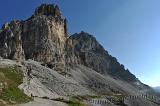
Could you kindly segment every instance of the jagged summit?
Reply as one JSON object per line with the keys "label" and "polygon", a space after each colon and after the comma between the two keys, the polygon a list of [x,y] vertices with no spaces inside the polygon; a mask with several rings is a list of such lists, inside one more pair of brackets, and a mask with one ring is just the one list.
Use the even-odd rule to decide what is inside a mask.
{"label": "jagged summit", "polygon": [[84,37],[91,38],[95,39],[96,38],[92,35],[84,31],[82,31],[78,33],[75,33],[71,36],[69,37],[73,39],[75,38]]}
{"label": "jagged summit", "polygon": [[[109,55],[107,51],[103,47],[96,39],[94,36],[86,32],[82,31],[73,35],[68,38],[68,33],[67,23],[66,19],[62,19],[61,11],[57,5],[49,4],[43,4],[35,10],[35,16],[24,21],[13,21],[5,25],[0,34],[0,57],[18,60],[24,60],[31,59],[43,63],[41,64],[46,64],[50,66],[50,68],[54,68],[64,70],[65,66],[69,64],[70,65],[81,64],[86,66],[102,74],[109,74],[117,78],[132,82],[136,81],[136,77],[131,74],[130,72],[126,71],[116,59]],[[54,17],[48,17],[52,15]]]}
{"label": "jagged summit", "polygon": [[79,50],[88,51],[96,51],[98,54],[98,52],[103,54],[104,52],[107,53],[104,49],[99,43],[94,36],[86,32],[82,31],[80,33],[76,33],[71,36],[70,35],[70,39],[72,39],[74,41],[80,41],[78,42],[74,42],[74,45],[80,45],[75,48],[77,49],[78,47]]}
{"label": "jagged summit", "polygon": [[7,58],[14,59],[18,60],[31,59],[44,63],[53,62],[65,62],[60,59],[64,58],[64,50],[65,44],[68,34],[67,20],[61,15],[61,11],[57,5],[49,4],[42,4],[42,5],[38,7],[35,11],[34,15],[26,20],[22,21],[13,21],[4,25],[1,32],[0,33],[0,56]]}
{"label": "jagged summit", "polygon": [[59,5],[49,4],[42,4],[42,5],[38,7],[35,11],[34,15],[40,15],[53,16],[62,17],[61,11],[60,10],[58,6]]}

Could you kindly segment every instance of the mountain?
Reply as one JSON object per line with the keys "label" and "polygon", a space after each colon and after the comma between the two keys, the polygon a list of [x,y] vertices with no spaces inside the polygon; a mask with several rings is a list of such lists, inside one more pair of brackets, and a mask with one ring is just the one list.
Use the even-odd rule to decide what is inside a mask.
{"label": "mountain", "polygon": [[[120,104],[118,105],[123,105],[134,106],[138,104],[144,104],[147,106],[156,106],[157,102],[141,98],[134,101],[134,103],[132,99],[127,99],[124,101],[116,95],[121,95],[121,97],[147,95],[145,94],[155,95],[152,88],[146,85],[141,82],[127,69],[125,69],[125,66],[119,63],[116,58],[110,55],[96,39],[93,35],[83,31],[82,32],[71,35],[68,32],[68,23],[57,5],[47,4],[43,4],[37,8],[34,13],[31,17],[25,20],[15,20],[10,22],[3,25],[0,31],[0,57],[1,55],[0,64],[0,69],[1,75],[6,76],[9,74],[4,74],[4,70],[10,68],[9,71],[17,73],[17,72],[23,75],[23,79],[22,83],[18,85],[18,88],[22,90],[24,94],[30,97],[34,97],[45,98],[54,100],[58,100],[62,102],[69,103],[65,101],[72,97],[81,98],[93,99],[92,97],[104,98],[104,97],[112,97],[117,102],[110,101],[110,105],[114,106]],[[15,99],[8,97],[8,99],[0,98],[4,101],[10,104],[10,100],[19,103]],[[6,80],[0,85],[9,84]],[[12,67],[16,67],[16,71],[12,71]],[[5,89],[5,86],[0,86],[0,88]],[[5,92],[2,89],[0,92],[1,93]],[[59,99],[61,98],[66,100]]]}
{"label": "mountain", "polygon": [[153,89],[158,92],[160,92],[160,87],[158,86],[159,87],[154,87]]}

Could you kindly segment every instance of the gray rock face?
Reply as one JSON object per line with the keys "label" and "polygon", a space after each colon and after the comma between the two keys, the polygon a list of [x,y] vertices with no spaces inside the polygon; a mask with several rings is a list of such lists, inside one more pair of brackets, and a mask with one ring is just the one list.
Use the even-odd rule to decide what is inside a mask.
{"label": "gray rock face", "polygon": [[22,37],[21,39],[22,28],[21,21],[13,21],[10,23],[5,24],[2,28],[2,30],[0,34],[0,55],[5,58],[16,59],[21,59],[19,60],[23,59],[22,60],[26,57],[24,57],[24,51],[22,47]]}
{"label": "gray rock face", "polygon": [[28,21],[24,22],[23,31],[23,46],[25,54],[25,58],[28,59],[33,59],[40,62],[44,63],[55,62],[62,62],[64,65],[64,50],[66,39],[66,35],[67,37],[65,30],[65,24],[63,19],[55,17],[47,17],[43,15],[41,16],[37,16]]}
{"label": "gray rock face", "polygon": [[12,21],[11,23],[7,24],[4,25],[0,34],[0,55],[5,58],[21,60],[27,59],[31,59],[44,63],[53,63],[52,65],[54,66],[58,64],[59,64],[64,67],[65,63],[65,44],[67,37],[67,23],[66,19],[63,18],[59,9],[58,6],[50,5],[46,5],[44,4],[37,8],[34,15],[30,18],[24,21]]}
{"label": "gray rock face", "polygon": [[[102,93],[102,97],[97,99],[107,100],[105,94],[115,92],[116,98],[120,93],[124,93],[130,95],[135,95],[137,96],[143,94],[140,91],[130,84],[124,81],[113,79],[112,77],[103,75],[93,70],[82,65],[77,65],[74,67],[70,67],[70,71],[68,72],[71,76],[62,76],[64,75],[58,73],[53,69],[51,69],[41,65],[40,63],[32,60],[25,61],[22,63],[18,63],[14,60],[4,59],[0,60],[0,68],[3,67],[14,67],[16,66],[23,70],[24,76],[23,83],[18,87],[23,90],[25,94],[29,95],[30,96],[38,97],[42,98],[43,97],[52,99],[55,98],[64,98],[68,100],[70,96],[75,96],[79,95],[83,96],[90,95],[101,95]],[[140,100],[139,98],[135,99],[130,98],[126,98],[124,102],[129,106],[137,106],[135,105],[143,106],[144,103],[147,106],[158,106],[153,102],[147,99],[141,98]],[[48,99],[37,101],[38,98],[32,102],[25,104],[19,105],[22,106],[31,106],[46,105],[48,104],[49,106],[51,105]],[[103,102],[99,102],[99,105],[97,101],[94,105],[97,106],[109,106],[111,105],[105,104],[100,104]],[[113,100],[112,103],[111,102],[108,104],[113,104],[113,105],[110,106],[118,106],[120,105],[114,105],[115,102]],[[39,101],[45,101],[43,100],[47,101],[45,103]],[[55,104],[55,106],[58,106],[59,102],[58,104]],[[115,91],[120,91],[116,93]],[[110,97],[114,96],[112,95],[113,96],[108,96]],[[54,102],[53,100],[52,103]],[[91,105],[93,104],[88,104]]]}
{"label": "gray rock face", "polygon": [[35,10],[35,15],[34,13],[35,16],[40,15],[44,15],[49,16],[49,15],[53,16],[62,17],[61,11],[60,10],[58,6],[57,5],[55,6],[51,4],[43,4]]}
{"label": "gray rock face", "polygon": [[93,36],[87,33],[83,32],[80,32],[82,33],[72,35],[70,38],[71,39],[72,39],[75,56],[79,59],[78,60],[79,63],[91,68],[98,72],[102,74],[108,74],[116,78],[124,80],[129,82],[132,81],[132,82],[137,81],[136,77],[127,70],[125,69],[124,65],[123,65],[118,62],[117,63],[117,59],[108,54],[108,53],[97,41]]}
{"label": "gray rock face", "polygon": [[[93,36],[87,33],[83,32],[79,33],[80,34],[75,34],[69,37],[68,32],[67,24],[67,20],[62,16],[60,9],[56,6],[48,4],[43,4],[36,9],[34,14],[28,19],[23,21],[13,21],[4,25],[0,32],[0,56],[4,58],[13,59],[20,61],[23,61],[29,59],[39,62],[43,65],[47,65],[48,67],[57,71],[61,73],[65,73],[71,70],[66,68],[70,67],[74,68],[76,64],[77,65],[82,65],[92,69],[102,75],[107,76],[112,76],[115,80],[118,79],[137,86],[139,86],[134,83],[138,82],[142,85],[133,74],[130,73],[129,70],[126,70],[123,65],[117,62],[116,58],[112,57],[96,40]],[[74,87],[70,85],[65,85],[69,87]],[[38,79],[34,79],[31,81],[33,82]],[[37,74],[39,76],[43,75],[42,71],[41,75]],[[50,92],[48,91],[41,90],[45,92]],[[36,84],[32,83],[34,87]],[[38,85],[42,85],[39,82]],[[49,86],[52,83],[50,82]]]}
{"label": "gray rock face", "polygon": [[144,92],[151,92],[153,91],[149,86],[142,83],[127,69],[125,69],[124,65],[119,63],[116,58],[111,56],[102,46],[102,45],[98,43],[98,42],[94,36],[82,31],[82,32],[74,34],[68,38],[71,39],[72,43],[72,53],[75,55],[72,55],[76,61],[77,64],[81,64],[94,70],[99,73],[103,75],[109,75],[113,77],[114,79],[119,80],[125,81],[133,85],[138,89],[143,91]]}
{"label": "gray rock face", "polygon": [[57,98],[61,96],[76,95],[81,95],[90,94],[90,93],[87,89],[83,87],[78,83],[71,78],[67,78],[64,76],[58,73],[54,70],[52,70],[41,65],[37,62],[31,60],[27,60],[29,61],[24,62],[24,69],[23,69],[25,74],[24,83],[19,86],[22,90],[23,89],[26,94],[30,96],[47,97],[52,99],[53,98]]}
{"label": "gray rock face", "polygon": [[152,88],[157,92],[158,92],[160,96],[160,86]]}

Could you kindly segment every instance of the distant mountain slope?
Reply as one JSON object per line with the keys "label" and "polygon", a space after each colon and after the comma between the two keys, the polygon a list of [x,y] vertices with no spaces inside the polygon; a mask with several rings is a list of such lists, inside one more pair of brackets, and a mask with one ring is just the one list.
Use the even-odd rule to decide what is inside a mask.
{"label": "distant mountain slope", "polygon": [[160,87],[158,86],[159,87],[154,87],[153,89],[158,92],[160,93]]}
{"label": "distant mountain slope", "polygon": [[81,63],[89,67],[102,74],[108,74],[114,77],[115,78],[121,79],[130,82],[136,82],[137,80],[137,78],[127,70],[125,69],[124,65],[120,64],[115,57],[113,57],[110,55],[108,53],[97,41],[93,36],[87,33],[83,32],[82,32],[78,34],[75,34],[69,37],[72,39],[74,48],[75,55],[81,59]]}

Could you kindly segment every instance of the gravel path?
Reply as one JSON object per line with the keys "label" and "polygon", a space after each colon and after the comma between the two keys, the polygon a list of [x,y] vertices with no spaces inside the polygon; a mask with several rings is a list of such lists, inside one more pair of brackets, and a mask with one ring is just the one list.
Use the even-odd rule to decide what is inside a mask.
{"label": "gravel path", "polygon": [[20,106],[69,106],[66,104],[61,102],[55,101],[44,99],[38,98],[34,98],[34,101],[24,104],[17,105]]}

